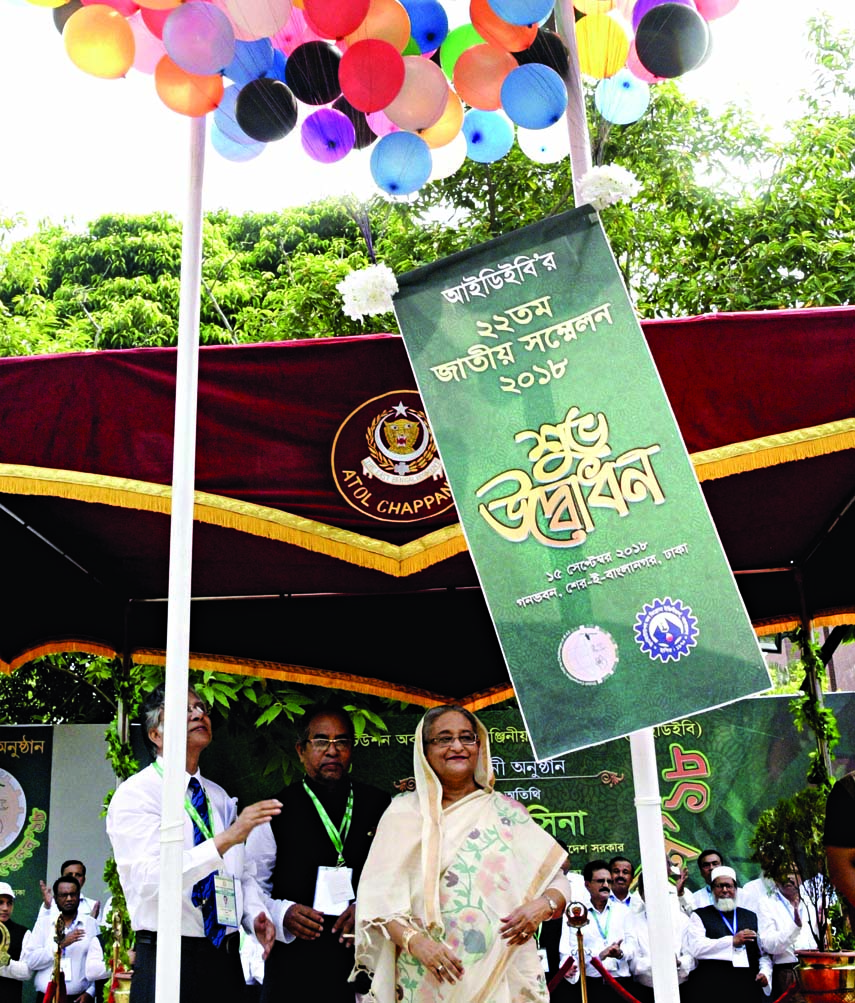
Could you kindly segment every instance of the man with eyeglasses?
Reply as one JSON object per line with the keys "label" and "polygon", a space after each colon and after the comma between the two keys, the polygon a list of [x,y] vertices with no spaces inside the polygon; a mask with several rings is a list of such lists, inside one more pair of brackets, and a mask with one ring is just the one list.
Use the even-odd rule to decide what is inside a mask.
{"label": "man with eyeglasses", "polygon": [[266,963],[261,1003],[278,1003],[283,999],[309,999],[332,1003],[354,1003],[354,985],[347,982],[353,965],[353,936],[355,901],[359,880],[377,824],[390,801],[388,794],[350,779],[349,773],[354,741],[353,721],[341,707],[322,705],[307,710],[304,727],[295,748],[306,775],[278,795],[283,805],[282,815],[254,831],[247,846],[257,863],[257,878],[270,897],[266,903],[276,930],[276,941]]}
{"label": "man with eyeglasses", "polygon": [[[282,804],[274,799],[257,802],[237,813],[235,801],[218,785],[200,776],[198,760],[213,738],[207,706],[193,690],[189,690],[187,712],[186,775],[181,933],[180,1003],[206,1003],[221,999],[240,999],[245,987],[239,952],[239,925],[254,932],[269,946],[274,930],[255,882],[244,843],[253,829],[278,815]],[[160,856],[164,688],[160,686],[149,695],[142,710],[146,744],[156,761],[122,783],[111,800],[107,817],[107,828],[136,939],[136,957],[131,985],[131,1003],[154,1003]]]}

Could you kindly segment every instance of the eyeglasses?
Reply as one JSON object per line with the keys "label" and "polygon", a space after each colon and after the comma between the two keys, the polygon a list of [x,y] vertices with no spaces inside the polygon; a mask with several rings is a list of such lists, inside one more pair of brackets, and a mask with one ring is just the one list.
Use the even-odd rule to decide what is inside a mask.
{"label": "eyeglasses", "polygon": [[187,705],[187,715],[191,718],[197,715],[201,717],[208,716],[210,712],[208,707],[204,702],[198,701]]}
{"label": "eyeglasses", "polygon": [[424,745],[435,745],[441,749],[450,747],[458,740],[462,746],[473,746],[478,744],[479,740],[475,734],[470,732],[465,732],[455,736],[447,734],[443,734],[425,741]]}
{"label": "eyeglasses", "polygon": [[333,745],[337,752],[346,752],[350,750],[352,746],[352,740],[349,738],[338,738],[330,739],[319,737],[308,739],[307,743],[315,752],[322,753],[326,753]]}

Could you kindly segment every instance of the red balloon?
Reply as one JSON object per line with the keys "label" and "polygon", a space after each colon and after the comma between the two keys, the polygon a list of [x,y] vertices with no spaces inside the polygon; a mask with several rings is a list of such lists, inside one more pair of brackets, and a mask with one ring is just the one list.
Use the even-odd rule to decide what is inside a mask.
{"label": "red balloon", "polygon": [[166,20],[172,12],[174,8],[160,9],[156,9],[145,7],[141,7],[141,17],[147,29],[158,39],[162,39],[164,26]]}
{"label": "red balloon", "polygon": [[538,24],[524,25],[512,25],[502,19],[495,13],[487,0],[470,0],[470,19],[473,26],[484,41],[510,52],[517,52],[527,49],[533,42],[537,34]]}
{"label": "red balloon", "polygon": [[383,109],[398,95],[404,82],[405,66],[403,58],[394,46],[380,39],[366,39],[354,43],[344,52],[339,67],[339,79],[343,94],[354,107],[363,112],[373,112]]}
{"label": "red balloon", "polygon": [[337,39],[353,32],[360,26],[368,13],[370,0],[348,0],[347,4],[338,0],[304,0],[303,8],[307,22],[322,38]]}

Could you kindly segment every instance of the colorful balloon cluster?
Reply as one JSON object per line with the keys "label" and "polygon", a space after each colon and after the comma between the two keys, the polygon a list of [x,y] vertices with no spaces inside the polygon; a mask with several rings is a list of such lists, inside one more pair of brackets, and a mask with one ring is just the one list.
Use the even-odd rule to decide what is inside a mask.
{"label": "colorful balloon cluster", "polygon": [[[393,195],[413,193],[427,181],[454,174],[465,158],[488,163],[505,156],[515,141],[532,160],[545,163],[560,160],[570,149],[564,114],[567,105],[568,51],[558,35],[544,28],[556,0],[469,0],[469,22],[451,27],[452,0],[74,0],[31,0],[37,6],[51,6],[68,54],[77,67],[100,78],[118,78],[132,69],[152,74],[158,96],[173,111],[195,117],[212,113],[211,142],[220,154],[234,161],[249,160],[299,126],[303,149],[312,160],[328,164],[373,144],[370,169],[378,187]],[[598,79],[594,98],[599,114],[612,123],[627,124],[641,118],[649,103],[649,84],[683,73],[701,63],[709,50],[708,21],[728,13],[739,0],[575,0],[575,41],[582,75]]]}

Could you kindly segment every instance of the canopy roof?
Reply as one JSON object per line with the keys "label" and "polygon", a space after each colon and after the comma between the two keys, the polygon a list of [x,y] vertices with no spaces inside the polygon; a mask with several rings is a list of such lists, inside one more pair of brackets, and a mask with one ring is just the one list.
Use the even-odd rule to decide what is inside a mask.
{"label": "canopy roof", "polygon": [[[420,521],[379,521],[338,491],[331,458],[339,428],[360,405],[388,393],[416,389],[401,338],[384,335],[201,349],[190,665],[331,685],[429,703],[454,697],[476,708],[511,695],[509,680],[453,505]],[[0,537],[9,582],[0,645],[0,667],[7,672],[38,654],[60,650],[83,650],[153,662],[162,661],[165,636],[175,350],[145,349],[0,360]],[[855,308],[718,315],[642,324],[752,620],[761,634],[792,628],[804,610],[822,625],[855,621],[855,587],[850,582],[855,516],[855,388],[850,372],[855,350]]]}

